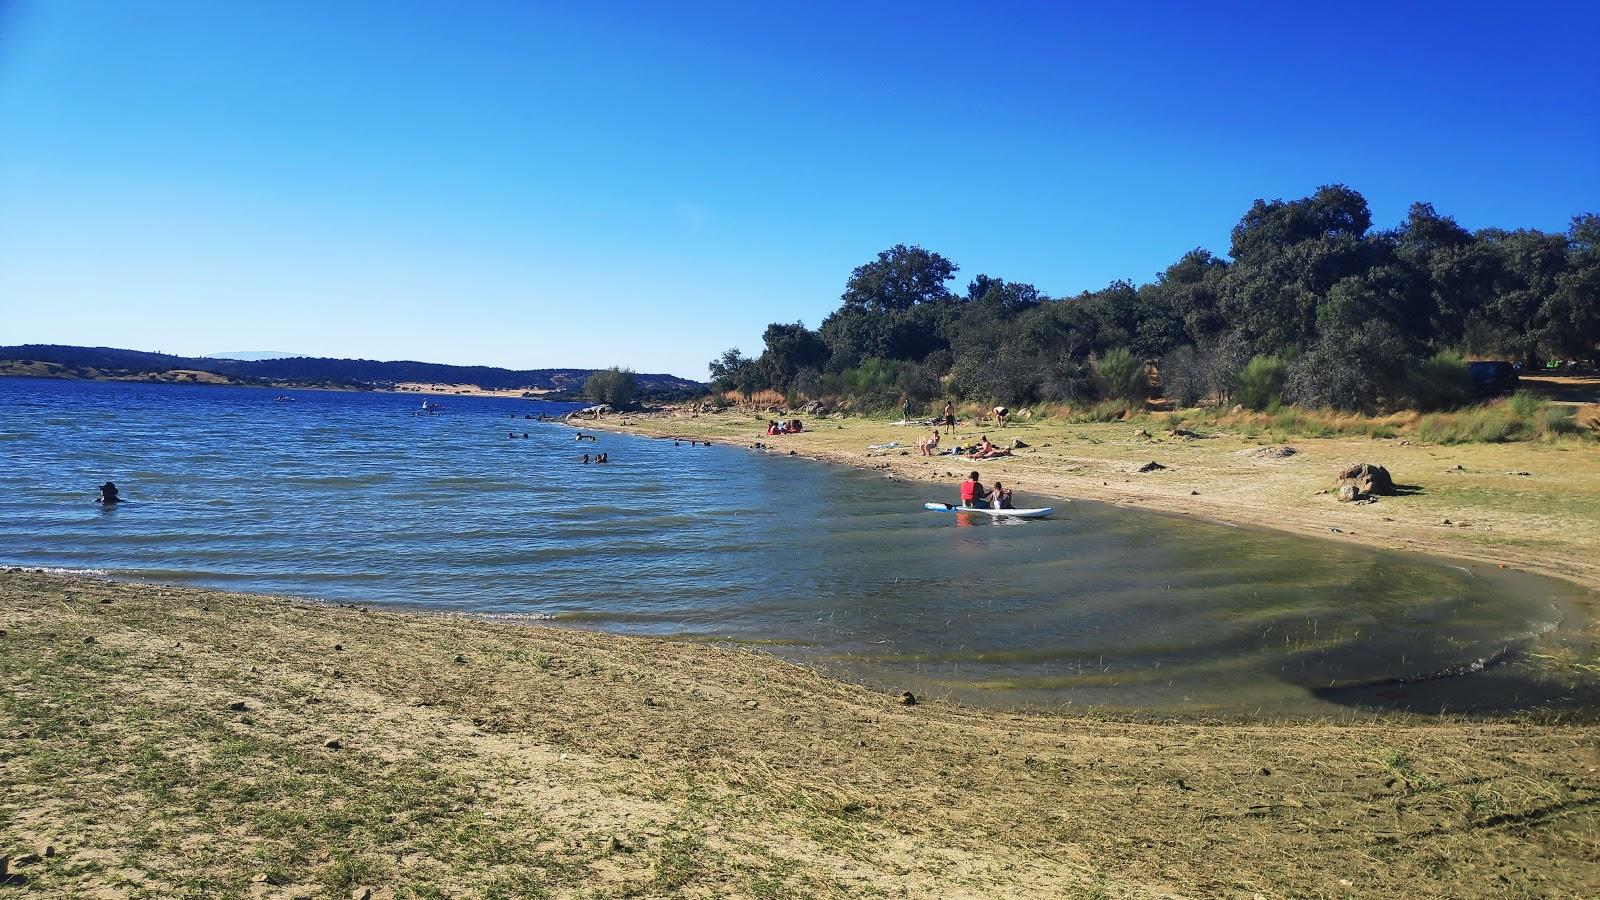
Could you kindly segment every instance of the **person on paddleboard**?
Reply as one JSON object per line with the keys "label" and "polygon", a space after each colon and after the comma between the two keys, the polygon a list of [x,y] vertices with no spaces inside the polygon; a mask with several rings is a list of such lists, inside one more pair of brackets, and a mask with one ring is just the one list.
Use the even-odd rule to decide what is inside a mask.
{"label": "person on paddleboard", "polygon": [[976,507],[980,499],[986,497],[987,493],[979,479],[981,475],[976,471],[972,471],[967,479],[961,483],[961,505],[967,507]]}
{"label": "person on paddleboard", "polygon": [[1012,492],[1008,489],[1003,488],[1002,483],[997,481],[993,489],[986,495],[992,509],[1013,509],[1011,498]]}

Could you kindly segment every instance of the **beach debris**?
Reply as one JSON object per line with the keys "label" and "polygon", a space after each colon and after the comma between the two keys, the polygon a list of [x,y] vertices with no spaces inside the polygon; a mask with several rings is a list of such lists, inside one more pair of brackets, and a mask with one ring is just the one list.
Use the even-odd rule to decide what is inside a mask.
{"label": "beach debris", "polygon": [[643,703],[645,706],[654,707],[656,704],[653,697],[647,696],[643,699]]}
{"label": "beach debris", "polygon": [[1290,446],[1263,446],[1265,447],[1250,448],[1238,451],[1238,455],[1261,459],[1280,459],[1289,457],[1298,453],[1297,448]]}
{"label": "beach debris", "polygon": [[1390,495],[1394,493],[1394,483],[1387,469],[1382,466],[1368,463],[1361,463],[1346,467],[1339,473],[1337,481],[1340,485],[1355,485],[1361,494]]}
{"label": "beach debris", "polygon": [[916,705],[918,701],[914,694],[910,691],[903,691],[898,700],[903,705]]}
{"label": "beach debris", "polygon": [[341,740],[335,738],[326,740],[323,744],[324,748],[332,750],[337,750],[342,749],[343,745]]}
{"label": "beach debris", "polygon": [[240,712],[247,711],[248,707],[246,701],[235,701],[228,706],[230,711]]}
{"label": "beach debris", "polygon": [[743,705],[747,708],[751,709],[755,709],[759,707],[759,701],[752,699],[743,701]]}
{"label": "beach debris", "polygon": [[344,673],[340,670],[332,670],[331,677],[335,679],[342,679],[345,677]]}
{"label": "beach debris", "polygon": [[10,860],[8,856],[0,853],[0,886],[8,886],[23,885],[27,883],[26,877],[9,871]]}
{"label": "beach debris", "polygon": [[1148,473],[1168,469],[1168,467],[1155,461],[1151,461],[1133,470],[1136,473]]}
{"label": "beach debris", "polygon": [[1191,490],[1190,492],[1190,496],[1199,496],[1199,492],[1196,490]]}
{"label": "beach debris", "polygon": [[1152,435],[1145,428],[1140,428],[1135,430],[1133,437],[1134,439],[1147,440],[1152,439]]}
{"label": "beach debris", "polygon": [[1458,463],[1449,468],[1447,471],[1464,471],[1464,466]]}
{"label": "beach debris", "polygon": [[351,900],[372,900],[373,892],[370,887],[357,887],[351,891]]}
{"label": "beach debris", "polygon": [[108,605],[114,603],[114,599],[109,597],[104,597],[99,599],[99,603],[102,605]]}
{"label": "beach debris", "polygon": [[454,663],[457,665],[467,665],[467,659],[462,655],[457,654],[454,658]]}
{"label": "beach debris", "polygon": [[96,638],[91,636],[83,638],[83,643],[87,645],[92,645],[97,643]]}
{"label": "beach debris", "polygon": [[335,644],[333,649],[337,652],[343,652],[345,648],[344,648],[342,644]]}
{"label": "beach debris", "polygon": [[1509,476],[1531,477],[1531,472],[1523,471],[1513,471],[1505,473]]}

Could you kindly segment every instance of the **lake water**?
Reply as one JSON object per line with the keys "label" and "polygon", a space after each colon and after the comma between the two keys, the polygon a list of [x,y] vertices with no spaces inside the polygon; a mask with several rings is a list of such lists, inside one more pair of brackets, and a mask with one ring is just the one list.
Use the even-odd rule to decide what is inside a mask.
{"label": "lake water", "polygon": [[[1080,502],[1061,505],[1054,520],[998,523],[922,511],[920,503],[955,491],[728,446],[696,447],[615,434],[579,444],[572,428],[522,418],[572,408],[514,399],[447,397],[438,415],[418,415],[419,396],[290,390],[295,402],[274,402],[275,390],[0,378],[0,456],[7,482],[0,496],[0,564],[100,571],[115,577],[467,613],[546,618],[569,625],[753,646],[879,688],[958,697],[966,702],[1213,715],[1328,714],[1356,710],[1596,709],[1595,680],[1544,666],[1541,655],[1576,640],[1588,595],[1564,583],[1500,570]],[[93,504],[96,486],[111,479],[129,502],[110,509]],[[605,466],[579,464],[581,453],[609,452]]]}

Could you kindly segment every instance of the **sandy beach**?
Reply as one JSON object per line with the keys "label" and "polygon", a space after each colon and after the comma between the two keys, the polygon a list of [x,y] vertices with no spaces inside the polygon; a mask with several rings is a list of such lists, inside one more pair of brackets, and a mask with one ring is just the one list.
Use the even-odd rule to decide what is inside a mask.
{"label": "sandy beach", "polygon": [[1134,722],[1078,715],[1012,714],[901,699],[830,680],[764,655],[678,642],[7,570],[0,573],[0,846],[19,895],[35,896],[378,897],[1591,897],[1600,891],[1600,729],[1530,721],[1215,724]]}

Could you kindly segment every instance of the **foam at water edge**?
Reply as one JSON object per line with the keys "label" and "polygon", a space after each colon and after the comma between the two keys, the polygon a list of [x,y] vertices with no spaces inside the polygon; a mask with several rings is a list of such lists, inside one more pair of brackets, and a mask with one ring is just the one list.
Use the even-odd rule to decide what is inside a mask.
{"label": "foam at water edge", "polygon": [[31,566],[0,566],[0,572],[15,573],[59,575],[109,577],[112,572],[102,569]]}

